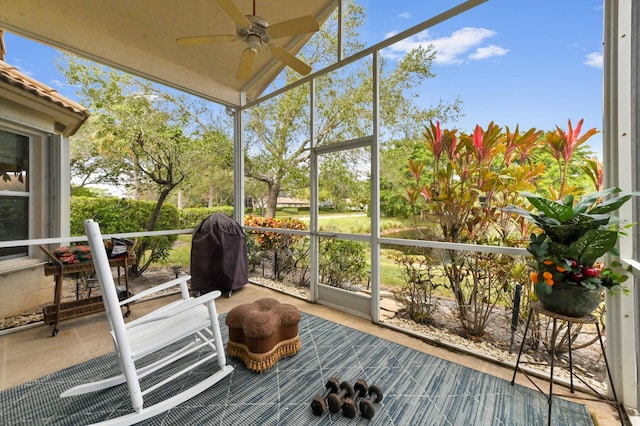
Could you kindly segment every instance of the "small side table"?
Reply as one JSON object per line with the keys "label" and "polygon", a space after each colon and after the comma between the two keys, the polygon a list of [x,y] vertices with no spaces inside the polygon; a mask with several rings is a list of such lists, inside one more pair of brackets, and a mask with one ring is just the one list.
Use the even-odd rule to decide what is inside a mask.
{"label": "small side table", "polygon": [[[53,325],[52,338],[58,334],[58,325],[60,321],[94,313],[104,310],[104,305],[102,300],[102,296],[95,296],[70,302],[62,302],[62,291],[64,276],[71,274],[76,274],[82,272],[94,272],[94,265],[92,261],[88,261],[75,264],[64,264],[50,251],[43,245],[39,246],[49,257],[49,263],[44,265],[44,276],[54,276],[55,286],[53,303],[44,307],[43,312],[44,322]],[[117,267],[117,277],[118,285],[120,285],[121,276],[120,267],[124,268],[124,278],[126,294],[129,294],[129,289],[128,270],[130,262],[135,260],[135,257],[127,256],[109,259],[110,267]],[[125,318],[129,316],[131,311],[128,303],[126,306]]]}
{"label": "small side table", "polygon": [[548,403],[548,425],[551,425],[551,420],[553,389],[553,384],[554,363],[556,352],[556,345],[555,338],[550,342],[551,348],[550,373],[549,384],[549,393],[547,394],[533,381],[525,371],[519,368],[520,361],[529,328],[531,318],[534,311],[551,318],[553,325],[552,336],[557,336],[558,328],[557,321],[560,320],[566,321],[567,327],[569,363],[568,367],[570,375],[570,392],[574,393],[573,377],[578,379],[602,399],[607,399],[591,386],[574,373],[573,368],[571,341],[571,328],[572,324],[595,324],[600,345],[604,359],[608,378],[610,382],[614,400],[616,405],[621,423],[624,426],[624,419],[621,406],[618,401],[610,371],[600,330],[598,319],[591,314],[578,318],[561,315],[547,310],[539,302],[531,305],[516,363],[511,384],[515,384],[516,375],[518,371],[524,374],[537,389],[547,397]]}

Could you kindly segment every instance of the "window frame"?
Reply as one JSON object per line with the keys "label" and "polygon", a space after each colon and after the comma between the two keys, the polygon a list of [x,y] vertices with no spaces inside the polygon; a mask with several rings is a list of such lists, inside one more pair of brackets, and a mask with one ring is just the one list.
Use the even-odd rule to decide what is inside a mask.
{"label": "window frame", "polygon": [[[35,218],[34,207],[34,198],[37,194],[34,193],[36,175],[35,170],[38,165],[35,164],[37,158],[34,151],[36,144],[36,139],[43,141],[44,137],[33,132],[25,128],[0,120],[0,130],[27,138],[28,150],[27,191],[12,191],[0,190],[0,197],[18,197],[27,199],[27,212],[26,216],[27,226],[27,239],[32,239],[34,235],[34,222]],[[0,256],[0,262],[8,261],[18,259],[25,259],[33,256],[33,248],[29,245],[25,252],[11,255]],[[44,164],[39,164],[41,169],[44,169]],[[46,192],[46,187],[41,189]]]}

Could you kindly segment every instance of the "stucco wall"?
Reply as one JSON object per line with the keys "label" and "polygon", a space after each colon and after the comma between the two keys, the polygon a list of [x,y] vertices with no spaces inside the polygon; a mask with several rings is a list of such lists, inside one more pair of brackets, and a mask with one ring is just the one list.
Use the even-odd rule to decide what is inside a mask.
{"label": "stucco wall", "polygon": [[4,318],[22,314],[22,313],[40,310],[42,306],[52,303],[53,299],[54,289],[53,278],[44,276],[42,264],[33,267],[0,275],[0,318]]}

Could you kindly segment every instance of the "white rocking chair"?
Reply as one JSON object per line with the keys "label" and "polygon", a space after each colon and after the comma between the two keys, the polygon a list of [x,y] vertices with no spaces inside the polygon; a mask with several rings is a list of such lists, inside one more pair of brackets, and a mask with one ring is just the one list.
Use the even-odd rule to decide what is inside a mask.
{"label": "white rocking chair", "polygon": [[[174,280],[139,293],[125,300],[119,301],[98,223],[91,220],[85,220],[85,229],[91,249],[94,264],[111,330],[122,375],[95,382],[77,386],[62,393],[61,397],[74,396],[109,388],[126,382],[134,412],[98,424],[128,425],[139,422],[175,407],[211,387],[233,371],[233,367],[227,364],[214,299],[220,295],[220,291],[214,291],[194,299],[189,296],[187,285],[188,275],[182,276]],[[219,369],[195,385],[154,405],[145,407],[143,403],[143,396],[216,357]],[[178,285],[181,289],[182,299],[168,304],[140,318],[125,324],[120,307],[156,292]],[[140,379],[152,374],[185,356],[201,349],[209,350],[209,354],[202,354],[197,361],[152,386],[142,389]],[[136,360],[162,349],[181,340],[184,344],[171,353],[144,367],[135,367]]]}

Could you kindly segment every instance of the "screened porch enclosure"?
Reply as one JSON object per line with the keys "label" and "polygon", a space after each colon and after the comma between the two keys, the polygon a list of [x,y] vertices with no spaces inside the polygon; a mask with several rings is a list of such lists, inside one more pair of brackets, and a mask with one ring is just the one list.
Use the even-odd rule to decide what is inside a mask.
{"label": "screened porch enclosure", "polygon": [[[266,107],[276,99],[296,92],[304,101],[300,107],[305,113],[305,119],[297,124],[296,135],[308,141],[308,156],[302,160],[308,170],[310,207],[308,229],[302,230],[247,228],[248,231],[266,231],[295,236],[306,256],[303,281],[308,282],[308,297],[311,302],[330,306],[380,323],[381,286],[384,281],[381,272],[382,251],[393,245],[455,253],[470,253],[522,260],[527,253],[522,249],[486,245],[480,246],[407,238],[386,238],[381,231],[380,192],[382,163],[384,159],[381,148],[389,136],[382,119],[385,113],[380,102],[382,51],[396,43],[466,12],[486,2],[481,0],[464,2],[409,29],[356,52],[346,52],[339,29],[336,62],[286,86],[282,84],[270,93],[250,99],[242,88],[233,93],[228,87],[214,95],[203,79],[193,74],[181,75],[174,69],[165,69],[154,76],[148,69],[146,76],[169,85],[221,102],[233,116],[234,144],[234,217],[239,223],[244,223],[245,211],[246,154],[255,148],[246,129],[254,109]],[[618,186],[626,192],[637,190],[637,137],[640,132],[638,116],[639,51],[640,5],[630,0],[604,0],[604,47],[603,154],[606,186]],[[637,409],[640,405],[639,379],[640,335],[637,324],[640,308],[637,295],[639,286],[634,278],[628,281],[631,296],[607,299],[607,354],[612,366],[619,399],[628,407]],[[342,138],[325,140],[319,145],[318,99],[323,96],[323,80],[357,66],[366,68],[371,90],[363,95],[363,104],[368,104],[368,111],[357,129],[342,132]],[[329,262],[322,257],[322,248],[335,241],[367,245],[369,270],[359,281],[345,283],[345,289],[330,285]],[[357,197],[366,214],[362,219],[369,232],[343,233],[321,228],[318,209],[326,201]],[[340,194],[320,172],[319,165],[344,159],[353,162],[358,177],[363,183],[365,194]],[[621,240],[620,255],[624,262],[640,274],[640,230],[635,226],[629,237]],[[54,35],[38,34],[27,20],[4,12],[0,17],[0,25],[23,32],[43,41],[56,40]],[[634,201],[621,209],[620,216],[630,222],[638,222],[638,202]],[[109,64],[128,70],[131,66],[120,64],[111,56],[105,55]],[[339,25],[343,1],[333,2]],[[368,294],[356,293],[350,287],[368,287]],[[22,246],[59,241],[55,241],[19,242]],[[16,245],[16,240],[0,244],[0,249]],[[69,43],[60,36],[59,46]],[[202,84],[200,90],[188,84]],[[189,76],[194,76],[193,83],[187,82]],[[99,58],[101,53],[96,51],[92,55]]]}

